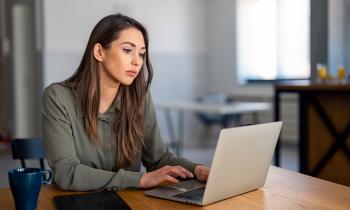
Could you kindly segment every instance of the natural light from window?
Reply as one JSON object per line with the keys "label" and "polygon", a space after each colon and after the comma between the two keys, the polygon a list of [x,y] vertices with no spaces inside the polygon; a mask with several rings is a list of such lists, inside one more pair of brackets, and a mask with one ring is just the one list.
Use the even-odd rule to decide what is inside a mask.
{"label": "natural light from window", "polygon": [[238,81],[243,84],[249,80],[264,80],[287,79],[305,79],[310,77],[309,44],[309,18],[310,14],[309,1],[305,0],[237,0],[237,65]]}

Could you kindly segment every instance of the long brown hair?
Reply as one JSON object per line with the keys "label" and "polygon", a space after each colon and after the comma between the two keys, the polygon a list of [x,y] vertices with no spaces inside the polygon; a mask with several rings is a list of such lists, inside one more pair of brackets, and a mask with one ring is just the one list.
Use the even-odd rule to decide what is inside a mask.
{"label": "long brown hair", "polygon": [[116,164],[117,168],[121,168],[129,166],[138,156],[142,150],[144,134],[144,127],[143,104],[153,76],[152,66],[149,57],[148,42],[148,34],[145,28],[137,21],[121,14],[117,14],[107,16],[100,20],[94,28],[91,34],[81,62],[76,72],[69,78],[65,82],[77,90],[84,118],[84,126],[91,140],[95,145],[100,143],[98,132],[98,114],[100,102],[100,78],[98,68],[98,62],[93,55],[93,48],[96,43],[100,43],[102,47],[107,49],[111,46],[111,42],[117,39],[121,31],[132,27],[137,29],[143,34],[146,50],[144,59],[144,63],[138,75],[131,85],[127,86],[120,84],[118,95],[120,95],[121,103],[120,111],[117,115],[113,128],[113,133],[116,134],[117,147]]}

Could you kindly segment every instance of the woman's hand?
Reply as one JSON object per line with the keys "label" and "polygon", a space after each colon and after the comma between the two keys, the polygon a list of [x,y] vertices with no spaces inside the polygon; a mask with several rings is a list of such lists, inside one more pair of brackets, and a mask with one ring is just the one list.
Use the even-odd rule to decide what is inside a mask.
{"label": "woman's hand", "polygon": [[146,173],[142,176],[140,180],[139,185],[141,188],[149,188],[154,187],[165,181],[173,183],[177,183],[179,182],[176,178],[176,177],[187,178],[193,178],[193,174],[184,168],[180,166],[166,166],[154,171]]}
{"label": "woman's hand", "polygon": [[202,181],[206,181],[208,178],[209,173],[210,169],[207,167],[203,165],[197,165],[198,166],[195,166],[194,170],[195,178],[196,176],[197,180]]}

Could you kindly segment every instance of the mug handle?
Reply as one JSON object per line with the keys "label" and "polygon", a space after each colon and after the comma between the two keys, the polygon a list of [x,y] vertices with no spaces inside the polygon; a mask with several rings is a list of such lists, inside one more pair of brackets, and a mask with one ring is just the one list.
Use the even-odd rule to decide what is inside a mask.
{"label": "mug handle", "polygon": [[[43,170],[42,172],[43,176],[42,181],[43,184],[46,184],[51,180],[52,176],[52,172],[47,170]],[[48,174],[48,176],[45,175]]]}

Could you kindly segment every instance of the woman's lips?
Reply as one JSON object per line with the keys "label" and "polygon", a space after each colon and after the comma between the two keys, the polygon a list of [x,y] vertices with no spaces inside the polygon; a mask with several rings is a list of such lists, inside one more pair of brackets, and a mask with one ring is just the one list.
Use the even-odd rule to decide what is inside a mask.
{"label": "woman's lips", "polygon": [[137,71],[131,71],[133,70],[129,71],[126,71],[128,76],[132,77],[136,77],[137,75]]}

